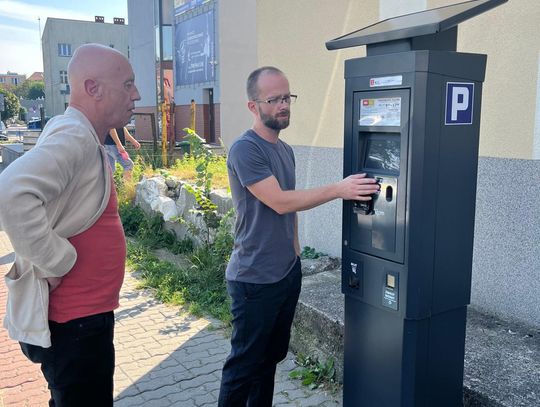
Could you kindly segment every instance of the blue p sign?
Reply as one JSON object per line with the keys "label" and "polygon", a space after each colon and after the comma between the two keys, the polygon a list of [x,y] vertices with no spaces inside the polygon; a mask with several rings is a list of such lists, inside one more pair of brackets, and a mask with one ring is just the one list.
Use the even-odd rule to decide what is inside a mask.
{"label": "blue p sign", "polygon": [[473,118],[473,107],[474,83],[464,83],[448,82],[446,89],[446,108],[445,125],[467,125],[472,124]]}

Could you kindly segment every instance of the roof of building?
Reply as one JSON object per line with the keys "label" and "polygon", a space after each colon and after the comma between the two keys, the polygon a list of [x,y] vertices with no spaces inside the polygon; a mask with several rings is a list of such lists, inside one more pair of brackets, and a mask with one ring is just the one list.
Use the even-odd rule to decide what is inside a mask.
{"label": "roof of building", "polygon": [[35,72],[26,79],[29,81],[44,81],[44,76],[43,72]]}

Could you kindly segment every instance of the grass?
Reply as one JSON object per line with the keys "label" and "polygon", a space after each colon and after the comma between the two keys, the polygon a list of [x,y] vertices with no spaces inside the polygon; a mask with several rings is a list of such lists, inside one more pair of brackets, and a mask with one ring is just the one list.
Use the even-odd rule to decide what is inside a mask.
{"label": "grass", "polygon": [[[158,156],[154,154],[151,146],[146,145],[142,146],[140,150],[134,150],[128,144],[127,149],[133,161],[138,161],[141,168],[140,174],[149,177],[156,175],[163,175],[180,179],[186,182],[195,182],[197,173],[196,170],[197,163],[195,157],[189,155],[185,155],[180,159],[176,159],[172,165],[166,168],[161,167],[161,156],[159,152]],[[220,156],[213,156],[208,169],[213,175],[212,184],[214,189],[229,189],[229,184],[226,163],[226,157]],[[139,179],[135,176],[134,179]]]}
{"label": "grass", "polygon": [[155,288],[155,297],[164,302],[186,307],[189,312],[197,316],[209,315],[218,319],[229,325],[231,320],[229,308],[230,301],[226,292],[223,268],[222,264],[216,264],[217,258],[204,249],[195,250],[192,254],[187,256],[190,264],[188,267],[180,267],[169,262],[159,260],[148,248],[141,244],[128,242],[128,266],[132,269],[140,272],[142,279],[141,288]]}

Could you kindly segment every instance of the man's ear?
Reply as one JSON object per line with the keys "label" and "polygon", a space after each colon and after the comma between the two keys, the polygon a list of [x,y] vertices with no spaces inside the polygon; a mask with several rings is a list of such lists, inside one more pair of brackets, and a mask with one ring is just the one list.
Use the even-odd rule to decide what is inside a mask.
{"label": "man's ear", "polygon": [[248,101],[248,105],[247,103],[248,108],[254,115],[258,115],[257,105],[256,102],[252,101]]}
{"label": "man's ear", "polygon": [[85,92],[90,96],[94,98],[101,98],[101,87],[97,81],[93,79],[85,79],[84,84]]}

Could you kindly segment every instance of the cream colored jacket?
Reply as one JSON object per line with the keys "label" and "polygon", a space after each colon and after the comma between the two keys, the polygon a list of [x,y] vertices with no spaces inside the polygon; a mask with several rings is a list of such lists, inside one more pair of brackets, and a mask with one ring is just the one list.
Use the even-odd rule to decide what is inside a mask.
{"label": "cream colored jacket", "polygon": [[61,278],[71,270],[78,255],[67,239],[82,232],[95,223],[106,207],[110,193],[111,181],[106,155],[93,127],[86,117],[75,108],[69,107],[64,114],[51,119],[43,131],[35,147],[16,160],[0,174],[0,225],[7,234],[15,250],[15,263],[4,279],[8,289],[8,297],[4,325],[7,329],[10,337],[18,341],[45,347],[51,346],[48,322],[49,279]]}

